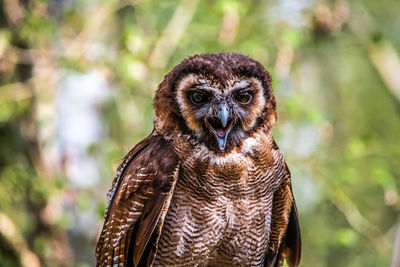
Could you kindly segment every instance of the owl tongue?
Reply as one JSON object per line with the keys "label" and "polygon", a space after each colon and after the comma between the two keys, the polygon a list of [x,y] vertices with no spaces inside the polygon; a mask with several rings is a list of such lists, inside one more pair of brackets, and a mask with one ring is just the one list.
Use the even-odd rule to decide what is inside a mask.
{"label": "owl tongue", "polygon": [[221,138],[225,137],[226,133],[226,130],[228,129],[215,129],[216,133],[217,136]]}

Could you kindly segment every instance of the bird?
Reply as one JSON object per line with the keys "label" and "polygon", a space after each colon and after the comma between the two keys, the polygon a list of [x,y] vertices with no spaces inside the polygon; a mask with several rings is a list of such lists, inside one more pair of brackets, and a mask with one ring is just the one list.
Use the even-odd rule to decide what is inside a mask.
{"label": "bird", "polygon": [[276,103],[271,83],[271,76],[261,63],[246,55],[235,53],[209,53],[190,56],[177,65],[166,75],[156,91],[153,104],[155,113],[153,130],[149,136],[134,146],[122,160],[109,192],[103,227],[96,248],[97,266],[262,266],[274,267],[282,266],[285,260],[290,267],[299,266],[302,243],[297,209],[292,189],[290,172],[282,154],[274,140],[271,131],[276,121]]}

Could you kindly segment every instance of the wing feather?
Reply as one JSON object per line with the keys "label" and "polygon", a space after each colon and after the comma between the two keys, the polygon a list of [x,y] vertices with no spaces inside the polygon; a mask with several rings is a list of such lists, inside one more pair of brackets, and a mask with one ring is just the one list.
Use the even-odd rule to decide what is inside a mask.
{"label": "wing feather", "polygon": [[283,252],[285,255],[289,266],[298,266],[300,262],[301,256],[301,249],[302,245],[301,241],[300,228],[298,220],[298,214],[296,205],[294,201],[293,201],[290,215],[289,222],[286,232],[284,242],[284,247]]}
{"label": "wing feather", "polygon": [[[168,141],[157,135],[151,135],[131,150],[125,158],[119,169],[109,194],[109,202],[106,212],[105,221],[96,249],[97,266],[136,266],[142,262],[152,262],[155,256],[158,238],[160,231],[154,231],[158,225],[162,225],[160,218],[164,218],[163,214],[167,211],[172,191],[177,179],[177,173],[179,160]],[[143,254],[148,259],[141,259]]]}
{"label": "wing feather", "polygon": [[146,205],[145,210],[140,218],[140,222],[137,229],[137,238],[135,239],[134,254],[134,261],[136,267],[140,260],[140,256],[142,255],[145,248],[154,230],[161,215],[161,211],[165,198],[165,193],[161,193],[151,205]]}
{"label": "wing feather", "polygon": [[290,173],[286,166],[286,176],[280,186],[274,194],[272,216],[270,239],[269,246],[266,256],[264,266],[269,267],[280,267],[283,263],[284,258],[290,267],[297,267],[299,264],[301,256],[301,237],[296,204],[294,199],[290,182]]}

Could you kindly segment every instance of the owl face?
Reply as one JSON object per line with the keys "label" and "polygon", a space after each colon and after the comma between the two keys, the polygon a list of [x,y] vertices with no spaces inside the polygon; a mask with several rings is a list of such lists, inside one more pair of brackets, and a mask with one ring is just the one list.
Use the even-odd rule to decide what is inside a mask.
{"label": "owl face", "polygon": [[155,130],[167,138],[178,139],[182,137],[194,145],[201,143],[216,153],[226,153],[235,148],[240,146],[244,139],[259,130],[270,131],[274,124],[276,117],[275,108],[276,104],[272,91],[270,75],[260,63],[245,55],[230,53],[223,53],[219,54],[212,54],[196,55],[184,60],[165,76],[156,93],[154,102],[155,116]]}
{"label": "owl face", "polygon": [[193,132],[197,139],[201,140],[208,141],[207,145],[220,151],[224,151],[227,145],[232,146],[239,143],[246,135],[246,133],[254,127],[265,106],[265,102],[264,91],[261,83],[258,79],[250,77],[233,77],[228,80],[222,81],[205,77],[198,75],[190,74],[182,79],[178,85],[176,99],[183,117],[187,125]]}

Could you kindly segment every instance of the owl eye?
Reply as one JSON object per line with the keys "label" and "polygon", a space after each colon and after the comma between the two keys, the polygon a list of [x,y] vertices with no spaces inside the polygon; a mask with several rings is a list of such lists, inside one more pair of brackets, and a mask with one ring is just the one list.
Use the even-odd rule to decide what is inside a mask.
{"label": "owl eye", "polygon": [[206,103],[209,99],[209,97],[206,93],[198,92],[192,92],[189,96],[192,103],[197,104],[202,104]]}
{"label": "owl eye", "polygon": [[252,94],[249,92],[241,92],[237,94],[234,97],[235,101],[236,101],[242,104],[248,104],[252,98]]}

